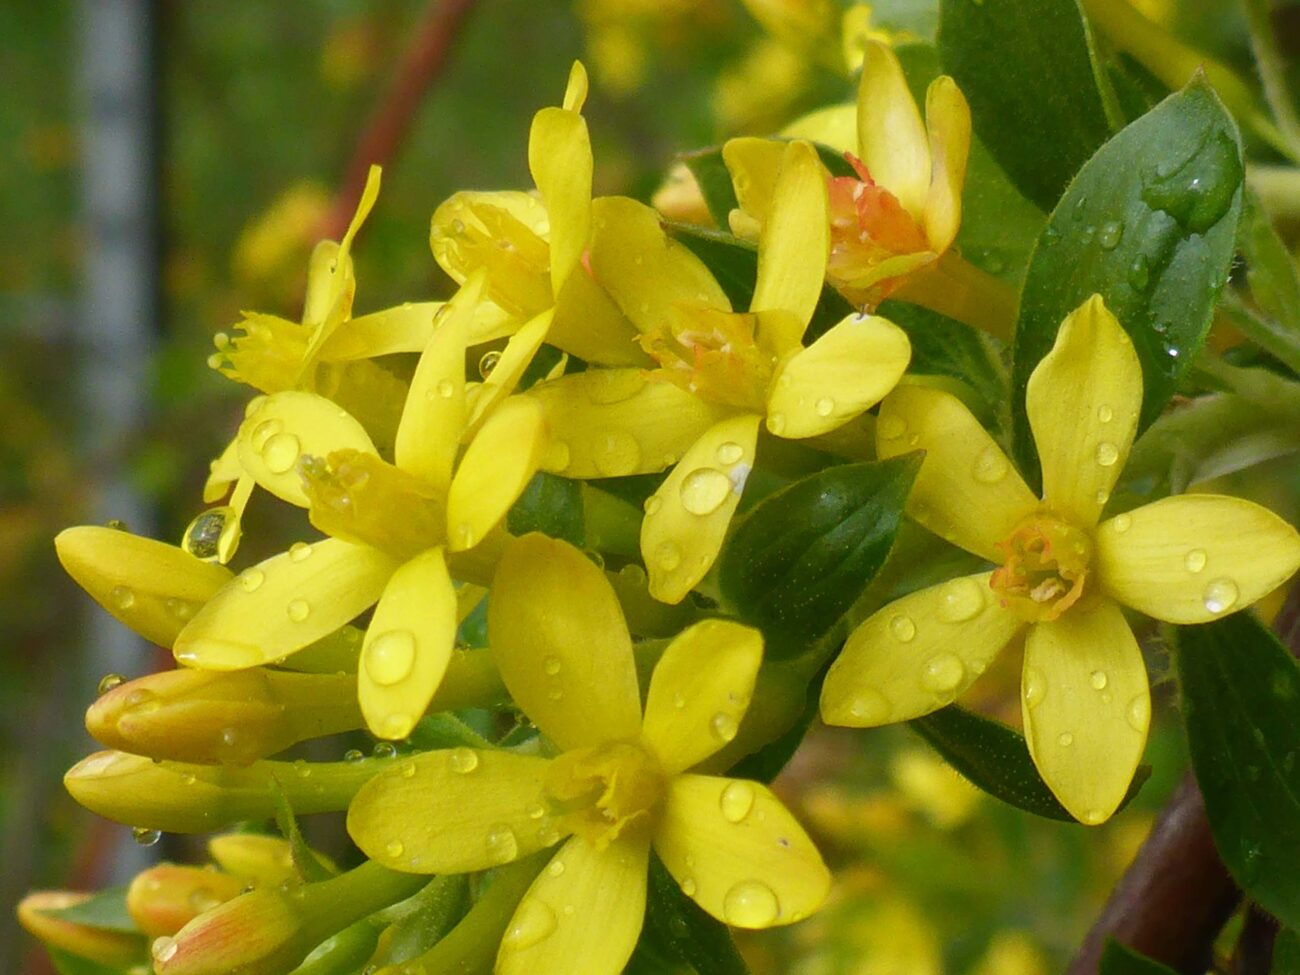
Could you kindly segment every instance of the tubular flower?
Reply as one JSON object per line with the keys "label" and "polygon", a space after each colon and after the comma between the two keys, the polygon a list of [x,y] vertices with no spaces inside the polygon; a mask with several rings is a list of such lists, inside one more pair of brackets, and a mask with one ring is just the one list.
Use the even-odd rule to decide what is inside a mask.
{"label": "tubular flower", "polygon": [[503,939],[494,970],[502,975],[537,972],[617,973],[629,958],[643,922],[648,857],[652,847],[687,895],[714,916],[737,927],[760,928],[800,921],[820,905],[829,887],[829,874],[805,832],[771,792],[757,783],[690,773],[734,737],[751,696],[763,649],[758,632],[728,621],[709,620],[687,629],[670,644],[654,670],[643,715],[630,638],[618,602],[603,574],[572,546],[533,534],[514,543],[500,563],[489,611],[489,641],[511,696],[561,752],[556,758],[463,748],[423,753],[370,780],[349,807],[348,830],[366,854],[392,869],[430,873],[484,871],[560,844],[521,900]]}
{"label": "tubular flower", "polygon": [[918,449],[927,451],[907,508],[914,519],[999,568],[924,589],[891,603],[856,627],[826,678],[820,705],[828,723],[864,727],[911,719],[947,705],[966,689],[1004,646],[1024,635],[1022,711],[1028,746],[1042,777],[1066,809],[1084,823],[1101,823],[1118,808],[1144,749],[1150,714],[1148,682],[1141,654],[1121,606],[1173,624],[1204,623],[1250,605],[1286,580],[1300,565],[1300,535],[1269,510],[1241,499],[1208,495],[1173,496],[1098,522],[1131,448],[1142,401],[1142,373],[1129,337],[1096,295],[1065,319],[1053,348],[1029,378],[1026,407],[1043,469],[1044,498],[1036,499],[997,445],[955,397],[917,386],[899,388],[882,403],[876,446],[882,459]]}
{"label": "tubular flower", "polygon": [[666,236],[654,211],[630,200],[599,200],[591,256],[593,271],[640,330],[639,342],[659,366],[653,370],[592,370],[537,385],[527,394],[543,402],[554,441],[544,467],[570,477],[602,477],[656,472],[676,463],[676,469],[647,503],[640,541],[654,598],[676,604],[706,573],[716,557],[754,461],[759,425],[780,438],[803,439],[828,433],[860,415],[894,386],[910,360],[910,345],[904,332],[882,317],[849,315],[805,348],[801,343],[821,293],[828,249],[825,185],[814,150],[807,143],[793,143],[784,151],[776,200],[759,244],[757,282],[749,313],[734,312],[720,285],[694,255]]}
{"label": "tubular flower", "polygon": [[460,284],[478,270],[486,273],[486,307],[505,324],[501,335],[551,309],[554,313],[547,341],[586,360],[615,365],[641,364],[645,361],[633,341],[636,332],[583,264],[591,230],[593,161],[588,130],[581,111],[588,92],[587,73],[580,62],[573,63],[562,107],[547,107],[535,114],[530,134],[527,160],[541,198],[524,192],[458,192],[434,211],[429,242],[438,265]]}
{"label": "tubular flower", "polygon": [[[310,393],[290,390],[267,397],[242,425],[238,439],[240,464],[260,486],[290,503],[308,509],[313,525],[332,537],[314,544],[301,543],[247,570],[216,593],[174,641],[176,660],[207,670],[237,670],[272,662],[332,633],[377,602],[361,652],[357,691],[363,717],[376,736],[394,739],[405,737],[427,708],[451,661],[458,618],[458,597],[447,565],[450,552],[462,572],[482,574],[498,537],[491,533],[537,469],[545,434],[540,408],[533,401],[517,397],[503,401],[532,356],[503,356],[485,384],[468,391],[464,371],[466,337],[483,282],[480,274],[464,286],[417,364],[396,436],[394,464],[382,460],[359,422],[330,401]],[[470,441],[457,464],[461,439]]]}
{"label": "tubular flower", "polygon": [[[872,309],[916,272],[935,263],[954,241],[961,223],[961,197],[971,137],[970,113],[964,97],[950,76],[939,77],[928,88],[924,123],[911,95],[897,57],[886,43],[867,39],[857,105],[822,110],[791,126],[786,135],[818,141],[842,150],[854,175],[836,176],[822,169],[829,196],[830,253],[826,279],[853,304]],[[731,213],[731,227],[738,236],[757,237],[778,199],[776,180],[782,143],[748,136],[727,142],[722,154],[732,174],[740,209]]]}

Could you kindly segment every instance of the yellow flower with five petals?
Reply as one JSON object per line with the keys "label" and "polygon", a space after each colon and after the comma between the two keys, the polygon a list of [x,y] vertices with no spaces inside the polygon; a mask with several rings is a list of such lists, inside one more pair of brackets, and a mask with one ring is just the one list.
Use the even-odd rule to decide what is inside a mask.
{"label": "yellow flower with five petals", "polygon": [[652,847],[686,895],[715,917],[738,928],[762,928],[799,921],[819,907],[829,890],[829,873],[803,829],[766,786],[753,782],[690,772],[733,738],[747,708],[763,653],[760,633],[731,621],[708,620],[687,629],[668,646],[653,673],[643,714],[629,633],[614,592],[600,570],[568,544],[534,534],[515,541],[500,563],[489,608],[489,642],[511,696],[560,752],[556,757],[465,748],[420,753],[372,779],[354,798],[348,813],[348,831],[366,854],[391,869],[421,873],[470,872],[496,867],[560,844],[522,899],[504,936],[495,969],[498,975],[580,972],[590,975],[622,972],[643,924],[648,860]]}
{"label": "yellow flower with five petals", "polygon": [[1142,655],[1121,607],[1177,624],[1204,623],[1250,605],[1280,585],[1300,566],[1300,537],[1290,525],[1263,507],[1240,499],[1202,494],[1172,497],[1100,520],[1132,445],[1142,401],[1142,373],[1132,342],[1098,295],[1065,318],[1051,352],[1037,365],[1028,383],[1026,408],[1042,465],[1044,496],[1039,501],[969,411],[952,395],[919,386],[902,386],[883,401],[875,435],[882,459],[914,450],[927,451],[907,506],[910,515],[930,529],[1000,567],[915,592],[884,607],[855,628],[824,682],[821,715],[830,724],[864,727],[917,718],[955,700],[1003,648],[1023,635],[1022,712],[1029,750],[1044,780],[1065,808],[1083,823],[1098,824],[1111,816],[1124,796],[1145,747],[1150,715],[1149,688]]}

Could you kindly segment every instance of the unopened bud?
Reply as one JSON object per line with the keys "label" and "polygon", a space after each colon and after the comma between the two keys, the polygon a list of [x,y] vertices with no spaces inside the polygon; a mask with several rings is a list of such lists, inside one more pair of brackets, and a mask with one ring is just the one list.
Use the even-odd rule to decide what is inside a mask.
{"label": "unopened bud", "polygon": [[667,218],[679,222],[712,227],[714,222],[697,180],[685,162],[677,162],[670,169],[652,199],[653,206]]}
{"label": "unopened bud", "polygon": [[67,891],[38,891],[27,895],[17,906],[17,918],[24,929],[48,946],[113,967],[128,965],[140,960],[144,953],[145,939],[142,935],[120,930],[98,927],[62,918],[53,913],[81,904],[95,895],[87,893]]}
{"label": "unopened bud", "polygon": [[174,934],[197,915],[214,908],[238,895],[244,886],[238,878],[209,868],[162,863],[145,870],[133,879],[127,891],[126,902],[128,912],[138,927],[151,938]]}
{"label": "unopened bud", "polygon": [[120,685],[99,697],[86,713],[86,730],[105,746],[152,757],[204,764],[246,765],[307,739],[355,729],[363,725],[355,694],[355,678],[345,675],[304,674],[256,668],[233,672],[216,672],[185,669],[160,672]]}
{"label": "unopened bud", "polygon": [[[288,841],[278,837],[251,833],[231,833],[213,837],[208,844],[209,855],[223,870],[239,879],[245,885],[270,886],[294,879],[296,875],[291,847]],[[321,853],[315,851],[314,855],[332,872],[337,872],[333,863]]]}

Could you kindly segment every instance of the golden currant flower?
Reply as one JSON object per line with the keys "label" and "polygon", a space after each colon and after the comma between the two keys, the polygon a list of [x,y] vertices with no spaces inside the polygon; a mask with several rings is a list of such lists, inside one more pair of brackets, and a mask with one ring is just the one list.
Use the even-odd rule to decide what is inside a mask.
{"label": "golden currant flower", "polygon": [[349,807],[348,830],[365,853],[392,869],[432,873],[477,871],[496,867],[561,844],[522,899],[502,942],[495,970],[502,975],[544,972],[618,973],[630,955],[644,920],[647,860],[652,847],[686,894],[714,916],[736,927],[759,928],[799,921],[821,905],[829,886],[829,873],[802,828],[769,790],[758,783],[690,773],[734,737],[749,702],[762,654],[761,635],[732,621],[708,620],[687,629],[670,644],[655,668],[643,715],[631,641],[616,597],[601,571],[568,544],[533,534],[514,543],[501,562],[489,607],[489,642],[513,699],[560,752],[556,757],[462,748],[417,754],[371,780]]}
{"label": "golden currant flower", "polygon": [[1150,713],[1148,681],[1140,650],[1120,607],[1175,624],[1203,623],[1248,606],[1285,581],[1300,565],[1300,537],[1290,525],[1257,504],[1230,497],[1196,494],[1164,499],[1098,522],[1131,448],[1141,407],[1142,373],[1132,342],[1098,295],[1065,318],[1052,350],[1035,368],[1028,385],[1026,407],[1042,463],[1044,498],[1036,499],[996,444],[955,397],[923,386],[900,387],[883,402],[877,428],[877,448],[882,459],[913,450],[927,451],[907,508],[918,522],[1000,567],[915,592],[885,607],[855,628],[827,677],[821,698],[822,717],[831,724],[864,727],[911,719],[948,704],[967,688],[1001,649],[1023,634],[1022,712],[1029,749],[1041,775],[1065,808],[1084,823],[1097,824],[1112,816],[1128,787],[1146,741]]}

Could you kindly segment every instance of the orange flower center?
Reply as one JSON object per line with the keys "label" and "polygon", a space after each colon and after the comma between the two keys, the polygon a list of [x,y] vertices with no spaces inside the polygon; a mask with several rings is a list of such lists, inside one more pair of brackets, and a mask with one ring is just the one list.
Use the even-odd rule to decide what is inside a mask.
{"label": "orange flower center", "polygon": [[627,829],[650,829],[666,788],[664,776],[656,760],[639,744],[628,742],[618,742],[567,752],[557,757],[547,769],[545,785],[547,795],[565,827],[588,840],[598,849],[603,849]]}
{"label": "orange flower center", "polygon": [[1033,622],[1056,619],[1083,596],[1092,554],[1092,542],[1086,532],[1048,513],[1036,513],[1022,521],[1007,539],[996,545],[1004,557],[1004,564],[992,574],[990,585],[999,596],[1003,607],[1010,609],[1023,619]]}
{"label": "orange flower center", "polygon": [[757,316],[704,308],[679,307],[668,325],[642,335],[637,339],[645,350],[662,367],[650,373],[653,379],[672,383],[710,402],[762,412],[774,364],[769,356],[759,349],[755,340]]}

